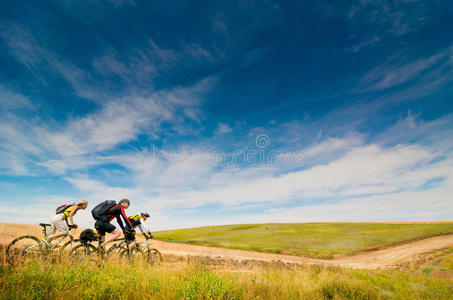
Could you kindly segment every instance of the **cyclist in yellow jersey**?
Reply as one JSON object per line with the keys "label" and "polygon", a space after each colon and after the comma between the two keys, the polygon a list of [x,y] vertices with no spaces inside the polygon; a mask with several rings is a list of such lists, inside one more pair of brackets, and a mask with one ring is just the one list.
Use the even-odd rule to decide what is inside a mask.
{"label": "cyclist in yellow jersey", "polygon": [[[76,204],[68,207],[62,212],[57,214],[52,218],[51,223],[51,227],[47,236],[42,240],[46,243],[49,243],[53,238],[57,238],[69,233],[68,222],[68,218],[72,225],[77,227],[72,218],[79,209],[87,209],[88,203],[85,199]],[[56,234],[57,228],[60,234]]]}
{"label": "cyclist in yellow jersey", "polygon": [[[144,226],[144,222],[150,217],[149,213],[145,212],[146,213],[141,213],[137,215],[131,216],[128,217],[130,221],[133,228],[139,227],[140,230],[146,239],[152,238],[153,236],[149,229]],[[136,245],[135,239],[135,235],[125,234],[126,239],[127,239],[131,242],[129,246],[131,247],[135,245]]]}

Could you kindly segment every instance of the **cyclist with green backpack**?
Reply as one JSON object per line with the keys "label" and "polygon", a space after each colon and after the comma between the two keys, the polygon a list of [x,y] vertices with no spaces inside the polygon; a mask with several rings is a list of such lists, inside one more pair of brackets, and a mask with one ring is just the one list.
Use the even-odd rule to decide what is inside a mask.
{"label": "cyclist with green backpack", "polygon": [[[68,222],[68,218],[72,225],[76,227],[78,226],[74,222],[73,218],[76,213],[79,209],[86,209],[88,205],[88,201],[82,200],[77,204],[68,204],[59,206],[56,210],[56,214],[51,220],[51,226],[49,231],[46,237],[42,238],[42,241],[46,244],[50,244],[51,239],[57,238],[69,233]],[[57,229],[60,233],[58,234],[56,233]]]}

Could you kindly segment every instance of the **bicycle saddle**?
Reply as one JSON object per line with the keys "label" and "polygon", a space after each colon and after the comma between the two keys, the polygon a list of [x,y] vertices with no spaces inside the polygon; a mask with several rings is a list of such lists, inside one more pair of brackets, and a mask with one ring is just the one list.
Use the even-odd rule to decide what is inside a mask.
{"label": "bicycle saddle", "polygon": [[39,225],[44,227],[49,226],[51,226],[51,224],[39,223]]}

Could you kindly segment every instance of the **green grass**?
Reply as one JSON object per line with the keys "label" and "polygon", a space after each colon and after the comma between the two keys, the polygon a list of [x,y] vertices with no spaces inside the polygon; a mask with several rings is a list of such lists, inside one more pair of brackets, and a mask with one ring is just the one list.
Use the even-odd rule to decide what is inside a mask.
{"label": "green grass", "polygon": [[171,265],[166,264],[158,267],[150,267],[139,264],[132,265],[113,263],[99,265],[94,263],[71,264],[65,263],[55,265],[39,262],[34,262],[20,268],[16,268],[0,265],[0,299],[311,299],[448,299],[453,293],[453,286],[451,281],[398,272],[365,271],[315,266],[306,266],[282,267],[270,266],[250,272],[233,272],[195,263]]}
{"label": "green grass", "polygon": [[429,267],[431,268],[427,268],[423,269],[422,273],[426,275],[432,274],[431,273],[433,270],[433,268]]}
{"label": "green grass", "polygon": [[442,265],[443,268],[450,271],[453,271],[453,254],[450,255],[443,260]]}
{"label": "green grass", "polygon": [[155,232],[156,239],[174,242],[238,249],[303,256],[326,258],[331,258],[335,254],[351,255],[357,252],[399,243],[410,240],[423,238],[442,234],[453,233],[453,222],[448,223],[416,224],[355,223],[318,223],[258,224],[215,226]]}

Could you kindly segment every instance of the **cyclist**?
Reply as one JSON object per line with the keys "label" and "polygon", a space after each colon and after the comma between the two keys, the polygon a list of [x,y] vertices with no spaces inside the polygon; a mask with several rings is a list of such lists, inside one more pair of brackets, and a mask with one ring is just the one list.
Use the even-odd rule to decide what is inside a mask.
{"label": "cyclist", "polygon": [[[122,199],[115,205],[106,211],[102,217],[101,215],[101,219],[95,222],[95,227],[99,234],[101,234],[103,242],[99,245],[102,249],[108,243],[121,236],[121,232],[113,224],[109,223],[115,218],[123,231],[126,237],[135,235],[135,231],[129,219],[126,215],[124,209],[127,209],[130,205],[130,201],[127,199]],[[106,233],[113,233],[108,238],[104,238]],[[124,220],[125,225],[122,224]]]}
{"label": "cyclist", "polygon": [[[52,218],[51,222],[51,226],[47,236],[42,239],[44,243],[49,244],[52,239],[57,238],[69,233],[68,222],[68,218],[72,225],[76,227],[78,226],[74,222],[73,218],[76,213],[79,209],[86,209],[88,205],[88,201],[82,199],[79,203],[68,207],[61,212],[57,214]],[[57,228],[60,234],[56,234]]]}
{"label": "cyclist", "polygon": [[[153,237],[153,236],[149,229],[144,226],[144,222],[150,217],[149,213],[146,212],[142,213],[133,216],[129,216],[129,219],[134,229],[138,226],[140,230],[146,239],[149,239]],[[135,236],[131,235],[127,237],[129,241],[133,242],[129,245],[134,247],[135,243]]]}

